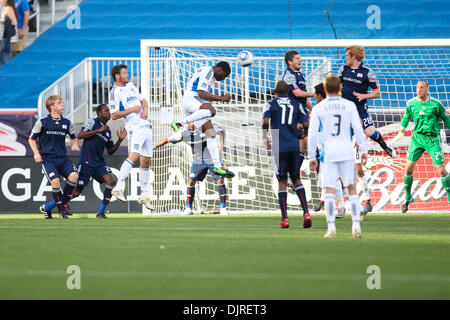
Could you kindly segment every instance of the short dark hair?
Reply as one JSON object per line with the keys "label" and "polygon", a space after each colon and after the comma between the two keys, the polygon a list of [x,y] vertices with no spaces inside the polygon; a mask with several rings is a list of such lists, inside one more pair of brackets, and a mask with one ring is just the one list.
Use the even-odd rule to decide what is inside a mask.
{"label": "short dark hair", "polygon": [[286,52],[285,57],[285,61],[286,65],[288,65],[288,61],[292,61],[294,57],[295,56],[300,54],[297,51],[293,50]]}
{"label": "short dark hair", "polygon": [[331,75],[326,76],[326,77],[324,81],[324,88],[326,89],[327,93],[339,93],[341,84],[340,79],[336,76],[329,74]]}
{"label": "short dark hair", "polygon": [[325,94],[323,83],[320,83],[318,84],[314,87],[315,91],[316,94],[320,95],[325,98],[326,98],[326,92]]}
{"label": "short dark hair", "polygon": [[215,66],[221,69],[226,73],[231,73],[231,68],[228,62],[224,61],[219,61],[221,62],[218,62]]}
{"label": "short dark hair", "polygon": [[113,81],[115,81],[115,76],[116,74],[120,74],[121,69],[125,68],[126,70],[128,67],[128,66],[124,64],[119,64],[121,65],[116,65],[112,67],[111,72],[112,78],[113,76]]}
{"label": "short dark hair", "polygon": [[288,84],[283,80],[281,80],[277,82],[275,87],[274,92],[277,96],[282,95],[286,95],[290,92]]}
{"label": "short dark hair", "polygon": [[102,111],[105,107],[109,107],[105,104],[101,104],[97,106],[96,111],[97,114]]}

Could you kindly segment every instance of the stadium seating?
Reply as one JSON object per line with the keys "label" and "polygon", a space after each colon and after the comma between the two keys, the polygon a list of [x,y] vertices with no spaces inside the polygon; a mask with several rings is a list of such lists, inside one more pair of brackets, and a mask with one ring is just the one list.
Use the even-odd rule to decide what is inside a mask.
{"label": "stadium seating", "polygon": [[[350,9],[347,1],[334,1],[330,9],[325,4],[302,0],[293,1],[227,0],[218,0],[211,2],[196,0],[177,1],[173,0],[84,0],[80,5],[81,29],[68,29],[67,24],[68,19],[75,19],[72,14],[45,32],[27,49],[0,69],[0,109],[11,109],[36,108],[38,95],[42,91],[86,57],[139,57],[139,39],[144,38],[191,38],[196,39],[253,38],[266,39],[285,38],[335,38],[335,32],[338,38],[443,38],[450,34],[450,24],[447,23],[450,3],[445,1],[416,1],[413,5],[403,0],[390,1],[389,7],[381,1],[353,1]],[[370,14],[367,9],[371,4],[379,5],[381,12],[381,29],[370,29],[365,25]],[[424,20],[423,11],[418,9],[430,7],[431,3],[440,10],[428,11]],[[330,18],[334,26],[333,30],[324,11],[329,9]],[[406,6],[412,11],[407,16],[403,14]]]}

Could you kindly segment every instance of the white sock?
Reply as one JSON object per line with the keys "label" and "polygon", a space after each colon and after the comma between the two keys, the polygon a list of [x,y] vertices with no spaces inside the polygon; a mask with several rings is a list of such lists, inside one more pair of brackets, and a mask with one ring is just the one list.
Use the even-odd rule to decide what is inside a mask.
{"label": "white sock", "polygon": [[207,147],[211,157],[212,162],[213,160],[214,166],[219,168],[222,167],[222,162],[221,164],[220,157],[217,142],[215,137],[210,137],[206,139],[207,141]]}
{"label": "white sock", "polygon": [[328,227],[328,231],[335,230],[335,195],[330,193],[324,196],[325,206],[325,210]]}
{"label": "white sock", "polygon": [[188,123],[194,122],[200,120],[211,117],[212,115],[211,111],[208,109],[199,109],[180,121],[180,124],[184,125]]}
{"label": "white sock", "polygon": [[131,160],[127,159],[122,163],[120,170],[117,184],[114,189],[121,190],[123,190],[125,186],[125,180],[128,176],[133,166],[133,162]]}
{"label": "white sock", "polygon": [[370,199],[370,197],[368,185],[367,179],[365,175],[362,177],[358,179],[360,179],[359,182],[361,185],[361,190],[363,191],[363,195],[365,199],[365,200]]}
{"label": "white sock", "polygon": [[338,201],[338,207],[341,208],[344,206],[343,192],[341,182],[340,184],[340,180],[338,180],[336,186],[336,197]]}
{"label": "white sock", "polygon": [[323,201],[324,201],[325,192],[325,188],[323,186],[321,190],[322,191],[321,194],[320,200]]}
{"label": "white sock", "polygon": [[352,195],[348,198],[350,198],[351,206],[352,221],[354,226],[357,227],[358,230],[360,230],[360,208],[359,199],[358,195]]}
{"label": "white sock", "polygon": [[344,198],[349,199],[348,189],[346,188],[343,189],[343,194]]}
{"label": "white sock", "polygon": [[148,191],[149,173],[149,168],[140,168],[139,176],[139,180],[141,189],[141,194],[147,193]]}

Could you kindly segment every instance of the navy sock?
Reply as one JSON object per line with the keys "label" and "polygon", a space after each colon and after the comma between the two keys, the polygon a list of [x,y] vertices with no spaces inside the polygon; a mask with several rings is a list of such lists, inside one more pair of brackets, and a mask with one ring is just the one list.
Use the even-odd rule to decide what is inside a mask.
{"label": "navy sock", "polygon": [[111,193],[114,186],[112,186],[106,185],[105,188],[104,193],[104,197],[101,205],[98,211],[98,213],[100,213],[104,212],[107,206],[110,202],[111,198]]}
{"label": "navy sock", "polygon": [[307,213],[309,213],[306,199],[306,195],[305,190],[303,185],[300,185],[295,188],[295,190],[297,195],[300,201],[304,214]]}
{"label": "navy sock", "polygon": [[187,191],[187,207],[191,209],[193,208],[193,203],[195,195],[195,186],[188,186]]}
{"label": "navy sock", "polygon": [[383,149],[386,149],[387,145],[382,136],[379,132],[379,131],[376,130],[370,138],[374,141],[378,143]]}
{"label": "navy sock", "polygon": [[67,181],[66,185],[65,185],[63,194],[63,198],[62,200],[64,204],[68,203],[72,198],[72,192],[75,187],[76,187],[76,183],[73,183],[69,181]]}
{"label": "navy sock", "polygon": [[64,212],[63,205],[63,200],[62,202],[63,196],[60,188],[52,188],[52,194],[57,208],[60,214],[63,210]]}
{"label": "navy sock", "polygon": [[280,191],[278,194],[279,203],[282,216],[282,220],[286,219],[287,217],[287,191]]}
{"label": "navy sock", "polygon": [[225,208],[226,206],[226,188],[225,184],[221,184],[223,185],[218,185],[218,190],[220,198],[221,206],[221,208]]}

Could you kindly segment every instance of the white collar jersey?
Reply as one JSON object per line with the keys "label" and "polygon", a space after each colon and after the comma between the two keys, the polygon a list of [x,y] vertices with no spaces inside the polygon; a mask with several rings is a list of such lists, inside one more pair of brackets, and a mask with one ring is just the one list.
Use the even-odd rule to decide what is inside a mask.
{"label": "white collar jersey", "polygon": [[[338,97],[329,97],[314,106],[312,110],[309,131],[309,150],[316,150],[317,146],[317,138],[320,130],[322,130],[321,144],[322,142],[321,157],[324,162],[334,162],[345,161],[354,159],[352,136],[352,129],[362,154],[367,152],[367,147],[366,140],[355,104],[348,100]],[[316,156],[315,152],[310,152],[310,160],[315,160]]]}
{"label": "white collar jersey", "polygon": [[184,95],[186,97],[193,97],[198,96],[198,90],[207,91],[205,92],[210,92],[216,80],[214,76],[214,72],[213,68],[208,66],[204,66],[197,69],[191,76],[188,80],[185,88]]}
{"label": "white collar jersey", "polygon": [[[141,106],[142,97],[137,88],[133,83],[129,82],[124,86],[120,86],[114,85],[110,92],[109,97],[109,102],[111,114],[117,111],[124,111],[130,108],[138,105]],[[127,126],[135,127],[146,126],[150,125],[150,119],[145,120],[140,117],[140,113],[132,113],[123,118]]]}

